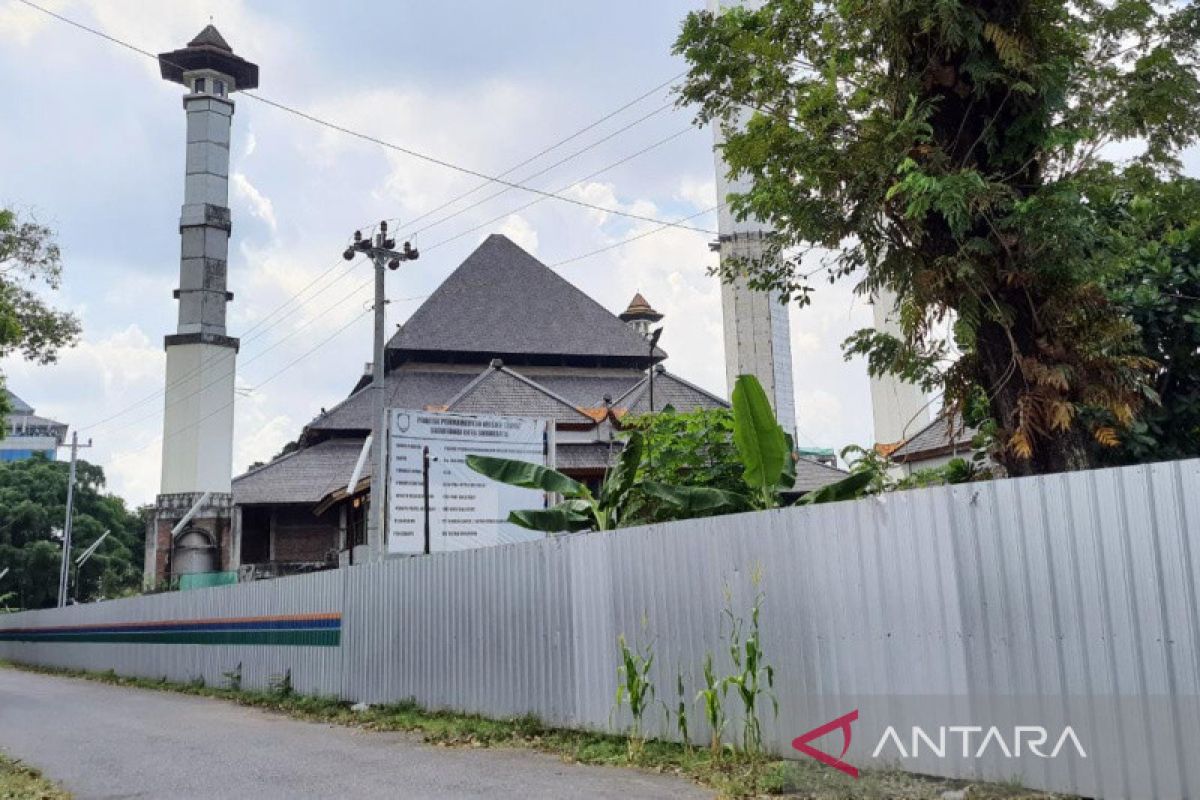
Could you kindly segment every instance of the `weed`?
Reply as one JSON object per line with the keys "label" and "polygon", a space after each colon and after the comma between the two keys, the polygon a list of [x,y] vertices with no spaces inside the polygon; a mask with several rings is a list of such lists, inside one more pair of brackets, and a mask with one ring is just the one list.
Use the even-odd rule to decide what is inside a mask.
{"label": "weed", "polygon": [[633,721],[628,743],[630,759],[636,762],[643,748],[644,742],[644,715],[653,702],[655,689],[649,675],[654,659],[652,647],[648,642],[639,652],[630,648],[623,634],[618,637],[618,644],[621,651],[621,664],[618,668],[619,683],[616,694],[616,705],[618,709],[624,704],[628,705]]}
{"label": "weed", "polygon": [[[787,762],[726,751],[717,757],[706,751],[690,751],[678,744],[647,738],[635,763],[629,756],[627,737],[586,731],[549,728],[532,716],[501,720],[451,712],[424,710],[412,698],[388,705],[373,705],[361,712],[351,712],[349,702],[334,698],[297,695],[283,696],[273,691],[235,691],[222,687],[203,687],[97,672],[1,663],[0,667],[13,665],[30,672],[87,679],[133,688],[179,692],[224,700],[286,714],[295,718],[374,730],[417,732],[428,742],[449,745],[528,747],[586,764],[627,766],[632,763],[661,772],[687,776],[729,798],[748,798],[776,792],[793,792],[815,800],[839,800],[850,797],[880,800],[939,798],[945,790],[960,790],[969,785],[972,800],[1054,797],[1005,785],[964,782],[913,775],[897,770],[862,770],[857,781],[814,762]],[[0,798],[6,798],[6,764],[0,755]],[[41,800],[62,800],[68,796],[46,791]]]}
{"label": "weed", "polygon": [[517,734],[527,739],[534,739],[543,735],[546,731],[546,727],[543,721],[535,714],[530,713],[514,719],[513,722]]}
{"label": "weed", "polygon": [[70,795],[45,778],[39,771],[23,763],[0,754],[0,798],[7,800],[69,800]]}
{"label": "weed", "polygon": [[232,691],[237,692],[241,691],[242,685],[242,662],[239,662],[235,668],[221,673],[226,682],[227,688]]}
{"label": "weed", "polygon": [[690,753],[692,748],[688,720],[688,706],[683,674],[681,670],[677,675],[677,686],[676,727],[686,751]]}
{"label": "weed", "polygon": [[269,688],[272,693],[282,698],[289,698],[293,696],[294,690],[292,679],[292,674],[290,668],[282,675],[273,675],[269,677],[268,684]]}
{"label": "weed", "polygon": [[710,729],[710,752],[714,758],[719,758],[722,751],[722,736],[727,723],[726,714],[723,705],[723,697],[725,693],[725,682],[717,678],[713,663],[712,653],[707,653],[703,665],[703,674],[705,687],[699,692],[696,699],[703,702],[705,717]]}

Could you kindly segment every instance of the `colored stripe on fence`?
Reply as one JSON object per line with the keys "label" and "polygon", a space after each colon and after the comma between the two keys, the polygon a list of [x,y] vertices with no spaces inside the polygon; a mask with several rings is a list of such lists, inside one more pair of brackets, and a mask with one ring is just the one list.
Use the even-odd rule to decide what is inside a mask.
{"label": "colored stripe on fence", "polygon": [[336,613],[190,620],[174,620],[45,627],[34,627],[0,630],[0,641],[99,643],[310,646],[335,647],[340,645],[341,615]]}

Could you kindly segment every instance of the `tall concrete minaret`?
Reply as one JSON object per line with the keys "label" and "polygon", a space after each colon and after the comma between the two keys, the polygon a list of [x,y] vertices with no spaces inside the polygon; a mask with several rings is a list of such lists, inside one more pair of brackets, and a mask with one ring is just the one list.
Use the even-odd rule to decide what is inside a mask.
{"label": "tall concrete minaret", "polygon": [[[183,574],[236,569],[236,552],[230,537],[231,486],[235,364],[239,341],[226,333],[226,305],[233,295],[227,291],[227,260],[231,221],[228,205],[228,176],[231,118],[235,108],[230,96],[234,91],[258,87],[258,67],[237,56],[215,27],[208,25],[185,48],[159,55],[162,78],[186,86],[183,104],[187,120],[185,189],[180,221],[181,251],[177,330],[164,338],[167,357],[161,481],[152,535],[147,535],[146,578],[155,582]],[[208,498],[195,511],[182,531],[171,532],[207,492]]]}
{"label": "tall concrete minaret", "polygon": [[[896,445],[908,439],[930,423],[929,404],[920,387],[891,375],[870,378],[875,441],[876,445]],[[872,298],[874,326],[877,330],[899,337],[902,333],[897,314],[895,293],[884,290]]]}
{"label": "tall concrete minaret", "polygon": [[[795,437],[796,419],[790,344],[790,313],[779,293],[752,290],[745,278],[738,277],[732,283],[722,283],[722,305],[727,385],[730,392],[738,375],[751,374],[758,378],[771,402],[780,424]],[[763,258],[772,230],[764,223],[754,218],[737,220],[728,206],[720,207],[718,223],[719,240],[715,247],[723,264],[732,260],[755,261]],[[720,123],[714,123],[717,198],[723,204],[731,193],[746,193],[751,187],[745,179],[730,181],[722,150],[724,139]],[[719,13],[722,8],[736,4],[736,0],[707,0],[709,12]],[[761,0],[744,0],[743,5],[754,6],[761,5]]]}

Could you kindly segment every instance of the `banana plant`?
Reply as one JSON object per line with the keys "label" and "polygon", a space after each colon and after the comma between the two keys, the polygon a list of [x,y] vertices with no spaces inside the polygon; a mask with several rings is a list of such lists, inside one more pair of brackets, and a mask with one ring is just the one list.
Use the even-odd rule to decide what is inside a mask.
{"label": "banana plant", "polygon": [[621,525],[644,449],[644,440],[641,434],[635,432],[628,439],[615,466],[607,472],[598,493],[594,496],[587,486],[553,469],[529,462],[476,455],[469,455],[466,460],[467,466],[486,477],[520,488],[536,489],[560,495],[564,499],[551,508],[514,511],[509,514],[507,521],[528,529],[551,533],[590,530],[611,530]]}
{"label": "banana plant", "polygon": [[[778,423],[765,393],[757,379],[751,375],[740,375],[736,382],[732,397],[734,443],[743,467],[744,493],[705,487],[674,486],[648,481],[641,486],[645,492],[691,515],[718,514],[757,509],[776,508],[784,503],[784,493],[793,489],[796,479],[796,460],[794,442]],[[865,485],[862,476],[854,474],[807,495],[799,502],[807,504],[836,501],[861,496]]]}
{"label": "banana plant", "polygon": [[740,375],[736,381],[732,397],[733,417],[733,441],[743,468],[742,477],[746,488],[744,493],[706,487],[672,486],[648,480],[642,487],[647,493],[690,514],[719,513],[778,507],[781,503],[781,493],[793,488],[796,477],[793,444],[791,438],[777,422],[767,397],[758,380],[753,375]]}

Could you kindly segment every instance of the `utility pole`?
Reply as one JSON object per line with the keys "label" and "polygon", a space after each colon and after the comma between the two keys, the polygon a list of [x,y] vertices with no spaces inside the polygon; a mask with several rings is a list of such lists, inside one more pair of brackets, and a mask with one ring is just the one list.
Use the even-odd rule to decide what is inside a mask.
{"label": "utility pole", "polygon": [[372,259],[375,271],[374,292],[374,333],[372,371],[373,408],[372,443],[375,464],[371,481],[367,526],[367,545],[381,560],[386,554],[386,474],[387,456],[384,415],[385,411],[385,355],[386,315],[385,268],[396,271],[402,261],[417,260],[420,252],[406,240],[401,251],[395,250],[395,240],[388,237],[388,224],[381,220],[378,233],[371,239],[364,239],[360,231],[355,231],[352,244],[342,254],[347,261],[353,260],[356,253],[363,253]]}
{"label": "utility pole", "polygon": [[78,450],[81,447],[87,448],[92,446],[91,440],[85,445],[79,445],[78,440],[78,432],[72,432],[71,451],[67,492],[66,511],[63,532],[63,544],[58,597],[58,607],[64,607],[67,601],[70,570],[70,555],[72,531],[74,488],[76,477],[76,466]]}

